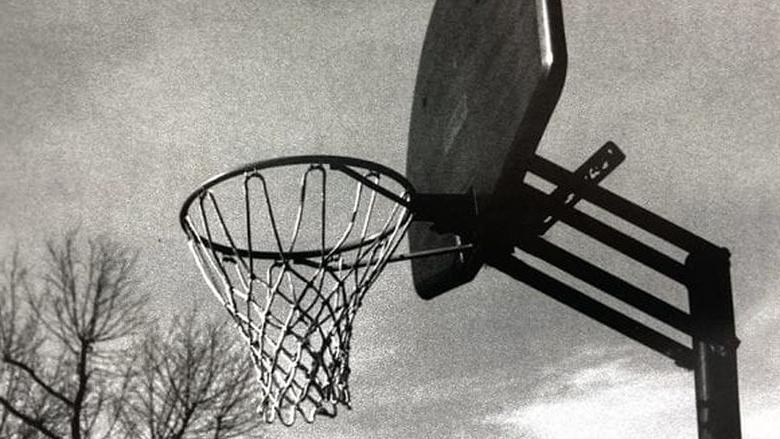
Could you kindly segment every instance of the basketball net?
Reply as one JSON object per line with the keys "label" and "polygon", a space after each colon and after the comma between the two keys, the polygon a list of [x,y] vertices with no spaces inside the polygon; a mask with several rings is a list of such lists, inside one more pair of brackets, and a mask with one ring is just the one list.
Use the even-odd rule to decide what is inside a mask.
{"label": "basketball net", "polygon": [[[235,322],[251,354],[260,387],[259,411],[269,423],[278,418],[284,425],[292,425],[299,414],[309,423],[318,415],[335,416],[339,404],[350,407],[350,392],[348,387],[350,343],[355,316],[367,291],[376,280],[401,240],[411,219],[408,201],[411,195],[409,189],[376,169],[310,162],[285,165],[285,176],[297,173],[301,178],[292,193],[272,195],[267,169],[251,169],[211,186],[205,184],[194,201],[185,205],[181,220],[189,239],[189,247],[202,274],[210,289]],[[346,221],[333,233],[331,201],[340,200],[343,209],[345,196],[352,212],[341,212]],[[240,221],[225,221],[221,198],[226,196],[242,210]],[[297,199],[297,212],[289,224],[279,224],[278,206],[294,204]],[[271,244],[270,248],[256,249],[259,233]]]}

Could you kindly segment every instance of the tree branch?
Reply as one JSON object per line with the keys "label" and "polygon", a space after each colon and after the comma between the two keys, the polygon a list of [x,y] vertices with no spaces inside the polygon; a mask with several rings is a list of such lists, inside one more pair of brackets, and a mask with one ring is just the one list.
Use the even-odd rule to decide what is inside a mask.
{"label": "tree branch", "polygon": [[26,414],[18,410],[8,401],[2,396],[0,396],[0,403],[7,411],[21,420],[26,424],[34,428],[42,434],[51,439],[63,439],[52,431],[46,428],[41,422]]}
{"label": "tree branch", "polygon": [[2,361],[22,370],[35,382],[47,392],[70,407],[74,404],[62,394],[43,381],[35,372],[31,367],[15,359],[4,356]]}

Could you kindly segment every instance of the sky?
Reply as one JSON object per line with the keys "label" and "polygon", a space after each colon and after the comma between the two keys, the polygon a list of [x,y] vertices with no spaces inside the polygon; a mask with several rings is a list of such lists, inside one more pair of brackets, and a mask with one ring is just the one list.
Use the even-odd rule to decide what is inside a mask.
{"label": "sky", "polygon": [[[0,249],[5,256],[16,242],[32,260],[44,239],[77,224],[88,232],[106,233],[141,250],[142,285],[155,296],[151,311],[161,318],[194,305],[221,314],[191,260],[177,218],[180,203],[207,177],[250,161],[295,154],[340,154],[373,160],[403,172],[416,71],[432,0],[367,1],[69,1],[51,2],[6,0],[0,4]],[[738,335],[743,434],[746,439],[766,438],[780,426],[780,286],[776,269],[780,264],[780,122],[780,5],[769,0],[692,2],[630,0],[613,4],[563,0],[569,58],[566,86],[537,153],[572,170],[608,139],[620,146],[628,158],[602,185],[732,251],[732,275]],[[389,265],[361,308],[353,339],[351,385],[353,409],[311,425],[269,426],[271,437],[332,438],[620,438],[695,438],[693,376],[664,358],[491,269],[484,269],[473,282],[430,302],[414,295],[408,264]],[[556,227],[550,234],[596,261],[605,263],[682,308],[681,292],[591,243],[578,241],[564,227]]]}

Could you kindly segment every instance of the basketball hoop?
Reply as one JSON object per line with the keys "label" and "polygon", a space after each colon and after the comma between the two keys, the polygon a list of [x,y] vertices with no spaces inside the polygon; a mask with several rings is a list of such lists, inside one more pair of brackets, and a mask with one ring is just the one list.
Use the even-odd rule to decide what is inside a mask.
{"label": "basketball hoop", "polygon": [[232,317],[249,347],[261,389],[260,411],[268,423],[278,418],[285,425],[293,425],[298,413],[309,423],[318,415],[335,416],[339,403],[349,408],[350,396],[348,385],[350,342],[355,315],[367,291],[376,280],[398,246],[411,220],[411,201],[414,191],[406,179],[393,170],[371,162],[351,158],[328,156],[299,156],[257,162],[218,176],[206,182],[185,201],[180,214],[181,225],[187,235],[189,247],[209,288]]}

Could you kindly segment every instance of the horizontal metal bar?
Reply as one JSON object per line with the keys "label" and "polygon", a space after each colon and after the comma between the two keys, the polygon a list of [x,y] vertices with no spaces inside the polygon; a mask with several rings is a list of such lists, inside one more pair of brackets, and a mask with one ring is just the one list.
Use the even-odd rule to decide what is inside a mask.
{"label": "horizontal metal bar", "polygon": [[621,313],[593,299],[571,287],[510,255],[498,256],[489,260],[487,264],[536,289],[551,298],[570,307],[575,310],[648,347],[674,360],[676,364],[687,369],[693,369],[694,357],[692,349]]}
{"label": "horizontal metal bar", "polygon": [[552,205],[548,195],[538,189],[525,185],[522,190],[532,204],[532,209],[550,210],[559,220],[606,245],[611,247],[653,269],[683,284],[687,283],[687,273],[685,266],[663,253],[612,227],[576,209]]}
{"label": "horizontal metal bar", "polygon": [[534,156],[529,165],[529,171],[536,175],[556,184],[571,189],[584,199],[605,210],[689,252],[705,249],[716,246],[712,243],[628,200],[615,194],[600,186],[591,185],[576,189],[579,183],[570,171],[540,156]]}
{"label": "horizontal metal bar", "polygon": [[475,246],[472,244],[465,244],[463,245],[453,246],[409,253],[392,256],[388,259],[388,262],[395,262],[420,258],[429,257],[453,253],[461,253],[473,250]]}
{"label": "horizontal metal bar", "polygon": [[693,337],[694,329],[692,319],[690,315],[585,260],[542,238],[534,237],[520,242],[518,248],[582,280],[615,298],[688,335]]}
{"label": "horizontal metal bar", "polygon": [[[453,253],[460,253],[473,250],[474,244],[464,244],[464,245],[445,247],[434,249],[416,252],[395,255],[388,258],[386,262],[397,262],[420,258],[436,256]],[[320,262],[307,258],[290,259],[290,263],[304,265],[314,267],[321,267]],[[353,264],[343,264],[337,268],[345,269],[359,268],[376,264],[377,260],[368,260]],[[335,269],[337,267],[331,267]]]}

